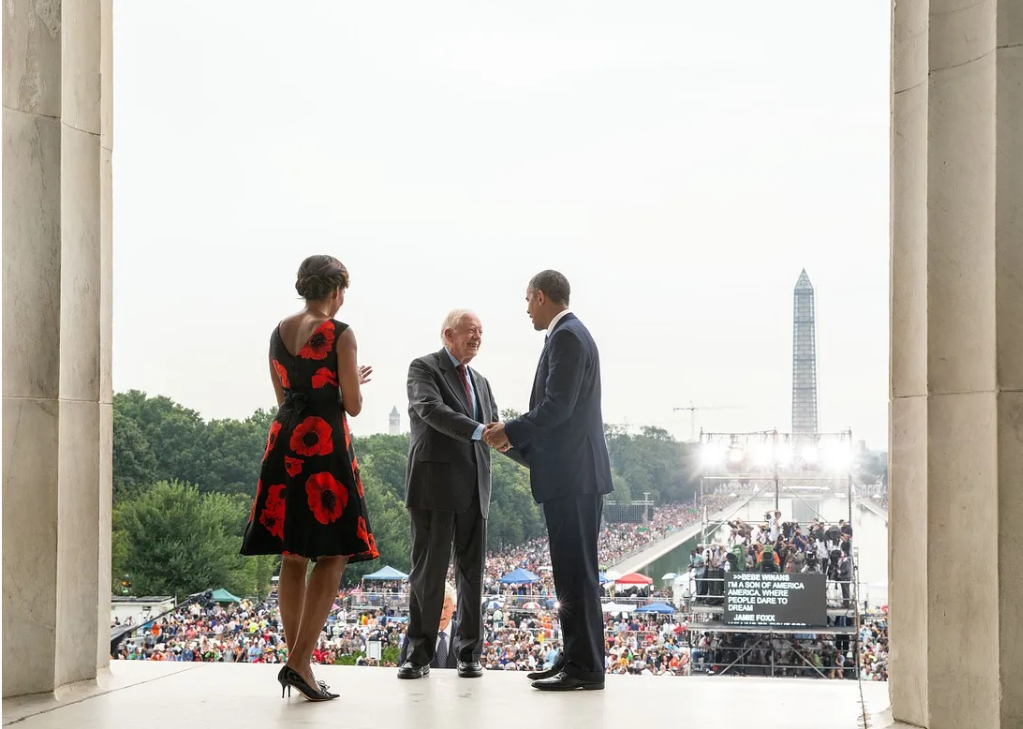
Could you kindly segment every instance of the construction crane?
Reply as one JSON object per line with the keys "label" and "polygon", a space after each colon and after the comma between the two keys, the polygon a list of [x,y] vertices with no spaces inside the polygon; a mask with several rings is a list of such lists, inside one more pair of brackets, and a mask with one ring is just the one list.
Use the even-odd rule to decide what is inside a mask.
{"label": "construction crane", "polygon": [[696,427],[696,411],[712,410],[741,409],[739,406],[695,406],[691,400],[688,406],[680,407],[674,407],[672,411],[689,411],[691,419],[691,425],[690,442],[696,442],[696,437],[695,429]]}

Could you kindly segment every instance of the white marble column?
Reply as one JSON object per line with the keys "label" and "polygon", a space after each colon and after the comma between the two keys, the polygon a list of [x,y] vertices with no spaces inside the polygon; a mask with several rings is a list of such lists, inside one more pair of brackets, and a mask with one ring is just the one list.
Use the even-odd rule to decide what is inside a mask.
{"label": "white marble column", "polygon": [[112,177],[113,117],[113,0],[101,0],[100,44],[101,101],[100,118],[100,228],[99,251],[99,454],[99,539],[98,571],[100,590],[97,618],[100,627],[97,643],[97,665],[101,668],[108,666],[110,655],[109,623],[110,613],[107,597],[112,583],[111,569],[112,465],[112,410],[113,396],[112,373],[112,296],[113,280],[112,247],[113,233],[112,222],[113,210]]}
{"label": "white marble column", "polygon": [[891,694],[895,719],[931,729],[974,726],[1001,729],[1023,726],[1023,572],[1019,565],[1023,547],[1023,4],[1017,0],[899,0],[893,9],[890,518]]}
{"label": "white marble column", "polygon": [[101,60],[109,57],[110,15],[98,0],[13,0],[4,5],[3,64],[4,73],[3,370],[3,665],[3,696],[50,691],[65,684],[94,678],[109,635],[110,439],[109,395],[110,333],[110,230],[109,117],[112,106],[100,103],[112,80],[101,78]]}

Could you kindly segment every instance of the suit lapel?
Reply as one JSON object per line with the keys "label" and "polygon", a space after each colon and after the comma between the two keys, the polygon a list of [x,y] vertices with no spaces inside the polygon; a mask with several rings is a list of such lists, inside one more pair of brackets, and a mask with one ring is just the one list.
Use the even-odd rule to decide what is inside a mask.
{"label": "suit lapel", "polygon": [[472,417],[471,411],[463,382],[456,368],[448,354],[446,349],[442,349],[438,355],[440,361],[440,365],[446,380],[453,391],[464,414]]}
{"label": "suit lapel", "polygon": [[535,407],[538,399],[538,393],[545,384],[541,379],[541,375],[545,368],[547,353],[547,341],[545,338],[545,343],[540,355],[534,377],[534,386],[531,392],[529,405],[530,411]]}

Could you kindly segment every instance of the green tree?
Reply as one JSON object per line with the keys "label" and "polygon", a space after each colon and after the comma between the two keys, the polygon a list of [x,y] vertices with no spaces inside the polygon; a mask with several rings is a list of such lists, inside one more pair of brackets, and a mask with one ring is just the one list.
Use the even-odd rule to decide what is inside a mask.
{"label": "green tree", "polygon": [[492,455],[492,492],[488,524],[488,548],[495,549],[519,544],[545,534],[545,524],[539,509],[532,496],[527,469],[495,451]]}
{"label": "green tree", "polygon": [[622,501],[642,498],[644,493],[650,493],[653,499],[661,503],[685,501],[691,499],[698,487],[699,482],[694,467],[694,453],[689,446],[678,442],[664,429],[649,426],[642,428],[639,435],[629,435],[623,426],[607,425],[605,429],[612,468],[616,478],[616,492],[621,484],[623,493],[616,493],[615,498]]}
{"label": "green tree", "polygon": [[354,445],[362,476],[370,475],[398,501],[403,502],[405,497],[405,483],[409,445],[409,436],[405,434],[396,436],[381,434],[376,434],[356,439]]}
{"label": "green tree", "polygon": [[249,495],[255,492],[270,424],[275,414],[261,409],[245,420],[224,419],[211,421],[206,427],[206,439],[209,456],[209,469],[198,484],[201,491],[211,491]]}
{"label": "green tree", "polygon": [[880,479],[887,482],[888,470],[888,454],[884,452],[866,452],[858,455],[854,462],[855,482],[862,484],[874,484]]}
{"label": "green tree", "polygon": [[119,547],[115,556],[119,573],[130,576],[134,594],[182,596],[205,590],[223,587],[243,595],[251,594],[255,584],[246,584],[245,566],[239,552],[242,530],[248,516],[239,498],[221,494],[201,494],[196,487],[178,482],[165,481],[116,505],[113,516],[114,542]]}
{"label": "green tree", "polygon": [[411,547],[409,520],[408,513],[403,503],[371,473],[363,472],[362,477],[370,525],[380,555],[379,560],[352,564],[345,570],[345,583],[355,583],[364,575],[388,565],[407,573],[410,569]]}
{"label": "green tree", "polygon": [[114,410],[134,421],[144,436],[156,461],[155,479],[160,480],[177,480],[197,485],[203,482],[209,470],[210,460],[206,424],[197,412],[183,407],[166,397],[161,396],[150,398],[145,393],[135,390],[114,395]]}
{"label": "green tree", "polygon": [[115,501],[123,497],[136,494],[156,481],[158,464],[148,439],[142,429],[134,419],[123,412],[115,405],[113,412],[113,491]]}

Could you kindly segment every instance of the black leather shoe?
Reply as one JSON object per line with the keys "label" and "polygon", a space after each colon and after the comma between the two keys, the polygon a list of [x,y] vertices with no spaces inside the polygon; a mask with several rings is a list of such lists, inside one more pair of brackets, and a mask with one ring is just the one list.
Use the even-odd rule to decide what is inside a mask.
{"label": "black leather shoe", "polygon": [[417,664],[407,660],[398,670],[398,678],[403,679],[418,679],[429,675],[430,671],[430,666]]}
{"label": "black leather shoe", "polygon": [[552,667],[542,671],[536,671],[528,673],[526,677],[531,681],[543,680],[557,676],[562,671],[563,667],[556,663]]}
{"label": "black leather shoe", "polygon": [[586,690],[603,690],[605,685],[604,680],[596,681],[587,681],[575,678],[567,674],[562,671],[553,677],[532,682],[532,687],[542,691],[563,691]]}
{"label": "black leather shoe", "polygon": [[483,669],[480,661],[463,661],[459,660],[457,663],[457,671],[459,677],[468,678],[475,678],[482,677],[483,673]]}

